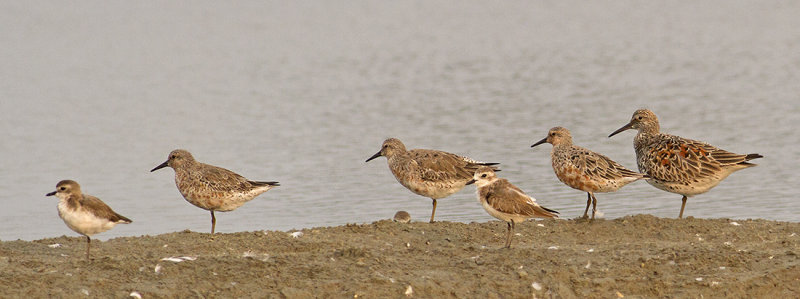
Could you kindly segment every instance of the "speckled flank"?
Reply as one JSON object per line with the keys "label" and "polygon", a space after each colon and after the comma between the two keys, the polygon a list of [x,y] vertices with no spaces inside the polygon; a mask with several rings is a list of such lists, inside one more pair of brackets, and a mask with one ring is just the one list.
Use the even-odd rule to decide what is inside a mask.
{"label": "speckled flank", "polygon": [[378,157],[383,156],[387,158],[389,168],[399,183],[415,193],[433,199],[433,207],[430,222],[434,222],[435,211],[438,199],[446,197],[462,189],[471,178],[475,170],[482,165],[491,166],[499,163],[486,163],[473,160],[469,158],[437,150],[415,149],[408,151],[402,142],[395,138],[389,138],[383,142],[381,150],[367,160],[367,162]]}
{"label": "speckled flank", "polygon": [[595,218],[597,201],[594,193],[613,192],[630,183],[647,176],[627,169],[618,163],[605,156],[573,144],[571,134],[567,128],[555,127],[549,130],[548,136],[531,146],[533,147],[545,143],[549,143],[553,145],[551,152],[552,167],[559,180],[570,187],[587,192],[587,203],[583,218],[588,217],[589,204],[593,204],[591,219]]}
{"label": "speckled flank", "polygon": [[507,222],[507,233],[505,247],[510,247],[515,224],[520,223],[528,219],[536,217],[541,218],[558,218],[558,212],[541,206],[536,203],[536,199],[526,194],[520,189],[505,179],[498,178],[492,168],[485,166],[481,166],[476,171],[472,180],[468,182],[470,184],[475,183],[477,188],[477,196],[479,201],[488,214],[500,220]]}
{"label": "speckled flank", "polygon": [[87,261],[90,257],[90,244],[92,235],[106,231],[112,228],[119,223],[131,223],[131,220],[115,212],[107,205],[98,198],[93,196],[82,193],[80,186],[77,182],[70,180],[62,180],[56,185],[56,190],[45,195],[50,196],[54,195],[59,198],[58,209],[58,214],[69,228],[87,237],[87,249],[86,253]]}
{"label": "speckled flank", "polygon": [[670,192],[683,195],[679,218],[682,218],[686,202],[688,197],[706,192],[717,185],[730,174],[741,169],[752,167],[757,165],[747,161],[763,157],[759,154],[749,154],[745,155],[737,154],[720,149],[704,142],[684,138],[660,132],[659,122],[655,114],[647,109],[639,109],[633,115],[629,123],[612,133],[609,137],[629,129],[635,129],[639,131],[634,140],[634,147],[636,152],[638,169],[653,178],[647,181],[655,187]]}
{"label": "speckled flank", "polygon": [[165,167],[172,167],[175,172],[175,182],[179,191],[188,202],[196,206],[211,212],[212,220],[212,239],[215,229],[215,220],[214,211],[231,211],[274,187],[279,186],[279,182],[269,182],[251,181],[229,170],[215,166],[197,162],[189,152],[185,150],[178,149],[171,152],[167,161],[156,167],[152,171]]}

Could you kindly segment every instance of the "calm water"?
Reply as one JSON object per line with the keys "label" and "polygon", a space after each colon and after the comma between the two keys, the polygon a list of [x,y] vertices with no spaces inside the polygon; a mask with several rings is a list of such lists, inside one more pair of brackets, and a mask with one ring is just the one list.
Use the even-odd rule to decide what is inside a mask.
{"label": "calm water", "polygon": [[[278,180],[282,185],[233,212],[218,214],[218,232],[277,230],[369,222],[390,217],[398,210],[408,210],[416,221],[428,219],[431,201],[406,190],[395,181],[382,158],[364,164],[386,137],[399,137],[410,148],[435,148],[503,164],[502,175],[569,219],[582,214],[586,194],[559,183],[549,166],[550,145],[528,148],[556,124],[571,129],[576,143],[607,155],[634,169],[633,131],[609,139],[605,136],[626,123],[635,109],[648,106],[659,115],[663,131],[706,141],[737,153],[761,153],[760,166],[735,173],[715,189],[688,200],[686,215],[698,217],[758,218],[797,221],[800,141],[797,129],[800,118],[800,2],[722,1],[697,2],[693,1],[565,1],[484,3],[480,1],[369,1],[241,2],[234,6],[215,1],[34,3],[10,0],[0,4],[0,128],[4,137],[0,147],[0,239],[35,239],[75,234],[57,216],[55,198],[43,196],[61,179],[76,179],[87,193],[97,196],[135,222],[98,235],[99,239],[187,230],[209,232],[209,213],[185,202],[176,189],[171,168],[149,173],[174,148],[187,148],[201,161],[225,167],[254,180]],[[610,218],[642,213],[676,218],[681,198],[638,181],[613,194],[598,194],[599,208]],[[438,220],[471,222],[492,220],[475,200],[474,187],[469,187],[439,203]]]}

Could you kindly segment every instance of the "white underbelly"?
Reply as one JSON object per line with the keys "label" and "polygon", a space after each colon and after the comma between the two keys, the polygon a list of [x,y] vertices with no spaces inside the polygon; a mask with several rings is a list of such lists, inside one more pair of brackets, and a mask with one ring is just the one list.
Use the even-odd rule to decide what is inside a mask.
{"label": "white underbelly", "polygon": [[91,236],[98,233],[106,231],[114,227],[116,223],[108,220],[100,218],[80,208],[71,211],[59,204],[59,214],[67,226],[74,231],[84,235]]}
{"label": "white underbelly", "polygon": [[481,201],[482,206],[487,212],[487,213],[496,218],[503,221],[508,222],[512,220],[516,223],[521,223],[529,218],[524,216],[511,214],[501,212],[495,209],[489,204],[485,201]]}

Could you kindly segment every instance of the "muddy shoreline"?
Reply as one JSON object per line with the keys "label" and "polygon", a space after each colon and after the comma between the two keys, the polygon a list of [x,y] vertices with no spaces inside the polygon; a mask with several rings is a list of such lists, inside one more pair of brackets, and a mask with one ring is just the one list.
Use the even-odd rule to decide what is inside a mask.
{"label": "muddy shoreline", "polygon": [[800,297],[800,223],[761,220],[699,219],[665,219],[642,214],[610,220],[543,220],[518,224],[511,249],[502,249],[505,224],[497,221],[483,223],[423,222],[400,223],[384,220],[372,223],[306,229],[291,232],[259,231],[219,234],[211,242],[207,233],[185,231],[152,236],[124,237],[92,242],[92,262],[85,261],[85,238],[76,236],[52,238],[33,241],[0,241],[0,293],[10,297],[128,297],[133,293],[145,298],[176,297],[186,298],[261,297],[290,298],[325,297],[346,298],[361,297],[555,298],[724,297]]}

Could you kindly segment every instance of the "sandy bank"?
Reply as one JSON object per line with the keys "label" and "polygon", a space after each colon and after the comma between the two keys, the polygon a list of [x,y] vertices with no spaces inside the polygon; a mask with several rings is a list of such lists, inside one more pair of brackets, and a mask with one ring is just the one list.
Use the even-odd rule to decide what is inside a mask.
{"label": "sandy bank", "polygon": [[[306,229],[295,239],[289,232],[263,231],[220,234],[211,242],[208,234],[187,231],[154,236],[128,237],[93,242],[93,262],[84,260],[85,239],[81,237],[62,237],[31,241],[3,241],[0,245],[0,292],[3,296],[64,297],[125,297],[136,291],[144,298],[161,297],[337,297],[404,298],[406,293],[418,298],[441,297],[571,298],[576,297],[616,298],[661,297],[766,297],[787,298],[800,296],[800,224],[760,220],[699,219],[665,219],[644,215],[636,215],[613,220],[582,221],[570,220],[547,220],[518,224],[511,250],[501,248],[506,224],[496,221],[485,223],[413,222],[408,224],[380,221],[370,224]],[[195,259],[178,262],[161,259],[185,256]]]}

